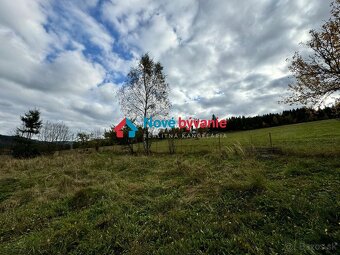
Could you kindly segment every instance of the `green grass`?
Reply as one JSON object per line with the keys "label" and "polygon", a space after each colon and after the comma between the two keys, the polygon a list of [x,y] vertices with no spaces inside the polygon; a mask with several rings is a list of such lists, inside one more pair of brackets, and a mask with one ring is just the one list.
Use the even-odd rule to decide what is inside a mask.
{"label": "green grass", "polygon": [[[339,252],[340,228],[339,210],[340,206],[340,179],[339,132],[336,121],[325,121],[231,134],[228,141],[231,145],[236,141],[240,143],[239,150],[243,151],[247,139],[245,135],[252,135],[254,141],[271,130],[274,138],[286,140],[285,151],[298,152],[300,147],[304,149],[302,154],[290,153],[265,157],[255,154],[239,153],[235,150],[231,151],[195,152],[175,155],[155,154],[149,157],[142,156],[116,155],[112,152],[88,153],[68,153],[64,155],[23,160],[0,158],[0,254],[211,254],[335,254]],[[314,150],[308,148],[314,144],[319,144]],[[299,143],[294,141],[302,136]],[[325,146],[333,143],[332,148]],[[285,135],[285,129],[290,135]],[[323,131],[318,133],[316,128]],[[255,145],[266,146],[260,143]]]}
{"label": "green grass", "polygon": [[[239,132],[225,133],[225,137],[221,138],[220,143],[222,148],[223,148],[237,144],[247,147],[254,146],[270,146],[269,133],[271,133],[272,141],[272,146],[283,148],[284,152],[305,155],[340,155],[340,120],[327,120],[325,121],[319,121],[261,129]],[[181,140],[177,139],[175,141],[177,151],[181,153],[188,153],[193,152],[219,150],[219,140],[216,136],[215,138],[202,138],[197,140],[193,139],[185,139]],[[153,152],[168,152],[168,144],[165,140],[159,142],[155,142],[152,148]],[[142,149],[141,145],[135,145],[135,149]]]}

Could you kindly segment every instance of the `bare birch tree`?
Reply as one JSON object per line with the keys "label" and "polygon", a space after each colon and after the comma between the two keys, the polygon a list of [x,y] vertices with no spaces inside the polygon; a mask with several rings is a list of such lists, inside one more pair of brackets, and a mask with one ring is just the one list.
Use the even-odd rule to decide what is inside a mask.
{"label": "bare birch tree", "polygon": [[[165,76],[163,73],[163,67],[160,62],[155,63],[153,59],[146,54],[141,57],[141,58],[137,66],[132,68],[131,69],[128,75],[127,82],[120,88],[119,93],[120,105],[125,116],[135,123],[142,126],[143,124],[144,118],[153,118],[166,116],[168,115],[171,104],[168,97],[169,95],[169,86],[165,80]],[[145,126],[143,130],[145,152],[148,154],[150,150],[151,143],[149,137],[149,129]]]}

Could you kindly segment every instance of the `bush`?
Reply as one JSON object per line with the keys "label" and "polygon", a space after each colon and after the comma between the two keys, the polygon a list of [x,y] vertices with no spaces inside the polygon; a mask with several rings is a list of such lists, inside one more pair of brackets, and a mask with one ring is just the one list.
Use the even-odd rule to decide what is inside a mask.
{"label": "bush", "polygon": [[40,152],[36,144],[32,141],[24,138],[19,138],[19,136],[16,140],[16,143],[13,148],[12,152],[12,156],[16,158],[30,158],[35,157],[40,155]]}

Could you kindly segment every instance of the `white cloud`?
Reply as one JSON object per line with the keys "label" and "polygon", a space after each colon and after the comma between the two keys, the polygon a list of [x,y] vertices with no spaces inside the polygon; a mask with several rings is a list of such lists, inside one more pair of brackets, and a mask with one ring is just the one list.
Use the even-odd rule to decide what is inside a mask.
{"label": "white cloud", "polygon": [[[83,96],[91,89],[96,89],[98,84],[102,82],[105,76],[105,69],[100,65],[85,58],[82,52],[84,46],[74,41],[74,50],[64,49],[64,41],[53,32],[48,32],[43,28],[47,21],[47,10],[43,8],[49,6],[47,1],[24,1],[1,1],[0,6],[0,40],[1,44],[0,51],[0,102],[6,116],[0,123],[1,133],[11,130],[18,124],[20,114],[32,107],[40,108],[46,117],[64,120],[70,123],[72,119],[79,123],[79,120],[83,120],[83,127],[87,120],[86,115],[76,114],[78,104],[83,105],[91,100]],[[95,34],[97,27],[88,22],[90,33]],[[58,49],[52,60],[47,59],[48,55],[53,53],[53,49]],[[100,110],[100,102],[95,104],[95,109]],[[98,37],[101,42],[103,37]],[[72,42],[72,37],[67,39]]]}
{"label": "white cloud", "polygon": [[115,0],[103,3],[102,10],[104,18],[112,23],[117,31],[123,36],[128,34],[128,33],[137,29],[140,24],[146,21],[151,18],[155,11],[155,2],[148,0]]}
{"label": "white cloud", "polygon": [[5,0],[0,2],[0,22],[2,29],[6,28],[10,28],[12,33],[17,37],[24,43],[30,46],[30,51],[35,53],[37,57],[43,57],[47,50],[51,39],[46,33],[42,25],[46,22],[46,16],[42,7],[47,1],[43,0],[32,1],[20,0],[13,1]]}
{"label": "white cloud", "polygon": [[165,17],[160,15],[156,15],[150,19],[149,23],[147,27],[142,27],[138,32],[134,33],[127,37],[127,41],[131,46],[136,46],[143,52],[149,52],[153,57],[158,58],[165,52],[174,48],[178,45],[177,36],[173,29],[167,22]]}
{"label": "white cloud", "polygon": [[[62,4],[63,12],[62,16],[58,13],[49,13],[56,23],[56,30],[61,29],[61,34],[65,29],[70,33],[69,35],[72,39],[72,33],[74,37],[83,36],[89,40],[95,45],[107,52],[111,51],[114,41],[114,39],[109,33],[103,25],[99,23],[91,16],[84,9],[78,8],[79,4],[75,4],[71,2],[67,2]],[[89,2],[90,6],[96,4]]]}

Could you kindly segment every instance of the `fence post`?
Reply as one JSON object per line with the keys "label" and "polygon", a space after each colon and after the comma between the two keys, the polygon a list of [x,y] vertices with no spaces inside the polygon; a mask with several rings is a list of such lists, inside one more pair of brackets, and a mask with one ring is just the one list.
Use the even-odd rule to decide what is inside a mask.
{"label": "fence post", "polygon": [[219,134],[218,138],[219,146],[219,152],[221,152],[221,146],[220,133]]}
{"label": "fence post", "polygon": [[270,148],[271,147],[272,148],[273,147],[272,143],[272,139],[271,132],[269,132]]}

